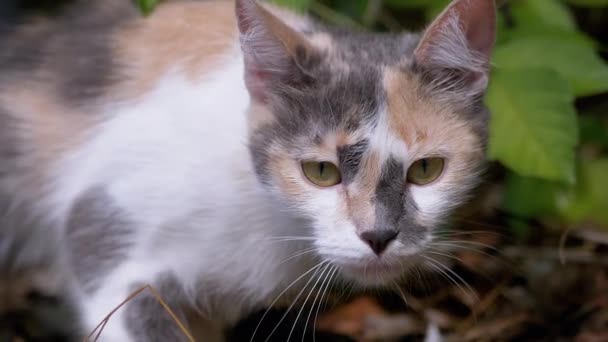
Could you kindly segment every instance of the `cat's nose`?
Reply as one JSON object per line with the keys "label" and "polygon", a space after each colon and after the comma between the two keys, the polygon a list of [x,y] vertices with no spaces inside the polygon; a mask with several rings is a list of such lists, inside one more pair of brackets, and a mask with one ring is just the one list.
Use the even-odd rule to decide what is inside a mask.
{"label": "cat's nose", "polygon": [[379,255],[387,248],[388,244],[396,238],[398,234],[398,231],[392,230],[370,230],[360,234],[360,238],[369,245],[376,255]]}

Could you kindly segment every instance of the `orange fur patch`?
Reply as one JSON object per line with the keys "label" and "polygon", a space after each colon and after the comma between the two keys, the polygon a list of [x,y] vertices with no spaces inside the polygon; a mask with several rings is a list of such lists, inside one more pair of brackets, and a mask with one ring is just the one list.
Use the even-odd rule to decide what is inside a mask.
{"label": "orange fur patch", "polygon": [[356,227],[362,229],[367,229],[373,225],[375,221],[375,208],[372,202],[381,173],[381,168],[382,164],[379,155],[372,151],[363,158],[359,174],[356,181],[349,187],[347,195],[345,199],[348,205],[349,210],[349,214]]}
{"label": "orange fur patch", "polygon": [[406,142],[411,158],[419,158],[428,157],[428,154],[437,153],[443,151],[451,153],[475,153],[480,152],[480,144],[467,122],[456,113],[449,106],[441,105],[438,101],[428,98],[423,98],[420,91],[418,81],[415,77],[396,70],[386,69],[384,76],[384,86],[388,95],[388,114],[389,126],[399,138]]}
{"label": "orange fur patch", "polygon": [[213,68],[231,49],[236,48],[238,34],[233,1],[215,1],[191,2],[181,1],[169,2],[158,7],[151,16],[139,19],[121,32],[117,32],[117,50],[120,60],[129,64],[127,69],[129,81],[117,93],[126,92],[136,96],[150,89],[163,74],[177,66],[187,75],[194,77],[200,77]]}
{"label": "orange fur patch", "polygon": [[19,179],[18,183],[33,190],[31,193],[36,193],[47,182],[45,172],[50,169],[51,165],[64,155],[68,151],[82,142],[87,128],[92,126],[92,120],[95,116],[80,113],[59,102],[58,98],[48,86],[41,85],[30,82],[23,82],[8,88],[0,95],[0,107],[10,109],[9,115],[17,119],[20,130],[19,141],[15,143],[21,144],[28,154],[23,156],[27,161],[27,165],[34,166],[26,168],[26,172],[14,176]]}

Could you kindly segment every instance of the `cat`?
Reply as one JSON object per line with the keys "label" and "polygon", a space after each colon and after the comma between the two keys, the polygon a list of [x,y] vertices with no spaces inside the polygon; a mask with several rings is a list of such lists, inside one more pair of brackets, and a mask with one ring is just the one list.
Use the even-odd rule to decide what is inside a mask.
{"label": "cat", "polygon": [[[304,301],[303,293],[321,292],[333,283],[365,288],[387,288],[398,282],[421,258],[455,208],[470,197],[484,167],[489,115],[482,101],[490,78],[490,60],[495,38],[495,3],[491,0],[455,0],[421,33],[364,33],[326,26],[313,18],[253,0],[219,1],[164,1],[148,16],[142,16],[129,0],[84,1],[57,19],[39,18],[4,31],[0,49],[0,193],[9,194],[12,207],[26,207],[30,215],[43,218],[37,229],[62,241],[56,252],[66,256],[75,286],[74,295],[86,335],[132,292],[148,284],[157,290],[183,323],[194,312],[204,320],[187,328],[201,331],[202,341],[223,340],[223,330],[255,310]],[[150,294],[133,299],[111,317],[100,336],[101,341],[181,341],[187,337]]]}
{"label": "cat", "polygon": [[43,229],[38,228],[44,226],[39,219],[27,213],[24,208],[9,207],[9,197],[0,195],[0,341],[75,341],[81,336],[75,304],[76,298],[72,295],[77,291],[64,255],[57,255],[57,251],[61,249],[61,241],[57,235],[50,235]]}

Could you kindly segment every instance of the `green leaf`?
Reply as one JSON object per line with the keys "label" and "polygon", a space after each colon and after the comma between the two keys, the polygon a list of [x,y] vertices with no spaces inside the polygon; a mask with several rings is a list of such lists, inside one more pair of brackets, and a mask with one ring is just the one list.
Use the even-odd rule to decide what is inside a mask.
{"label": "green leaf", "polygon": [[511,13],[516,26],[540,27],[554,29],[564,31],[575,31],[577,28],[573,17],[569,9],[561,1],[555,0],[519,0],[511,2]]}
{"label": "green leaf", "polygon": [[545,67],[551,68],[567,79],[577,96],[586,96],[608,91],[608,67],[605,63],[596,53],[589,42],[575,36],[564,34],[532,34],[526,35],[522,34],[497,47],[494,54],[493,63],[500,68]]}
{"label": "green leaf", "polygon": [[578,171],[578,182],[575,188],[570,191],[569,196],[564,196],[558,203],[561,214],[568,221],[576,223],[580,223],[584,221],[591,221],[608,227],[608,176],[608,158],[603,158],[581,162]]}
{"label": "green leaf", "polygon": [[151,13],[157,5],[158,4],[160,0],[137,0],[137,3],[140,9],[144,15],[147,15]]}
{"label": "green leaf", "polygon": [[512,173],[508,175],[503,203],[503,208],[511,213],[521,217],[552,217],[567,223],[575,224],[590,221],[608,227],[608,176],[608,158],[592,160],[579,160],[577,167],[577,182],[574,186],[535,178],[522,177]]}
{"label": "green leaf", "polygon": [[424,8],[430,7],[434,3],[438,0],[383,0],[387,6],[399,9]]}
{"label": "green leaf", "polygon": [[548,181],[536,178],[520,176],[511,172],[508,177],[505,186],[505,192],[503,202],[503,207],[509,212],[521,217],[534,217],[552,215],[556,215],[558,212],[556,198],[558,198],[560,193],[567,190],[567,186],[562,183]]}
{"label": "green leaf", "polygon": [[574,149],[578,140],[577,120],[571,91],[564,79],[550,69],[538,68],[525,68],[519,69],[499,68],[494,71],[487,95],[486,100],[492,112],[490,131],[489,151],[491,158],[497,159],[512,170],[524,176],[536,177],[549,180],[574,182]]}
{"label": "green leaf", "polygon": [[312,0],[272,0],[270,1],[280,6],[288,8],[298,12],[306,12],[310,7]]}
{"label": "green leaf", "polygon": [[368,5],[368,0],[334,0],[332,7],[342,14],[354,19],[357,20],[361,19],[364,15]]}
{"label": "green leaf", "polygon": [[451,0],[433,0],[435,1],[430,1],[425,14],[428,21],[429,20],[430,21],[434,19],[449,5]]}

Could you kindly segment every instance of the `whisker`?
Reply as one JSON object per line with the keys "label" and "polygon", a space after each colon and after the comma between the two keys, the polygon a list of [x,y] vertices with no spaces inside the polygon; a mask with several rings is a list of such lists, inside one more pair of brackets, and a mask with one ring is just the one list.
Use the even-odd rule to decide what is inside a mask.
{"label": "whisker", "polygon": [[[335,266],[330,266],[329,270],[324,276],[320,286],[311,305],[308,316],[307,316],[303,330],[303,334],[301,342],[305,342],[304,341],[306,334],[306,330],[316,303],[324,287],[329,275],[331,274]],[[314,335],[314,330],[313,333]]]}
{"label": "whisker", "polygon": [[467,293],[462,286],[451,277],[448,275],[450,274],[457,278],[469,291],[468,295],[472,296],[476,300],[480,300],[474,289],[460,276],[455,272],[446,266],[434,259],[423,255],[423,257],[432,263],[441,268],[449,273],[444,274],[449,277],[460,290],[465,294]]}
{"label": "whisker", "polygon": [[484,234],[485,235],[491,235],[503,237],[505,234],[493,231],[475,230],[466,230],[464,231],[443,231],[435,232],[433,235],[436,237],[457,236],[466,236],[478,234],[480,235]]}
{"label": "whisker", "polygon": [[436,242],[432,242],[431,244],[436,243],[452,243],[456,244],[469,245],[481,247],[497,251],[496,247],[491,245],[479,242],[462,240],[441,240]]}
{"label": "whisker", "polygon": [[331,274],[329,277],[324,289],[323,288],[322,293],[316,310],[315,317],[313,323],[313,342],[316,342],[316,334],[317,328],[316,328],[318,317],[323,300],[328,291],[331,284],[331,282],[337,272],[338,269],[335,265]]}
{"label": "whisker", "polygon": [[[297,295],[290,306],[288,308],[279,321],[275,326],[268,336],[264,342],[268,342],[271,337],[276,331],[280,325],[285,319],[302,294],[314,278],[319,271],[324,268],[320,267],[322,268],[319,268],[312,274],[310,278],[302,288]],[[329,263],[329,260],[324,260],[326,261],[322,261],[323,265]]]}
{"label": "whisker", "polygon": [[309,291],[309,293],[304,300],[298,313],[295,319],[289,334],[288,337],[287,342],[289,342],[292,335],[294,331],[298,321],[310,297],[315,289],[315,288],[326,272],[330,269],[331,265],[332,264],[326,264],[325,266],[319,275],[319,276],[315,282],[311,287]]}
{"label": "whisker", "polygon": [[492,249],[500,255],[495,255],[487,252],[480,248],[473,248],[469,246],[465,246],[457,244],[439,242],[429,243],[430,248],[429,251],[432,250],[444,252],[447,249],[442,247],[452,247],[461,250],[469,251],[475,253],[481,254],[499,262],[502,265],[511,268],[514,266],[507,263],[500,257],[502,252],[500,252],[497,248]]}
{"label": "whisker", "polygon": [[[453,221],[465,223],[476,226],[490,229],[494,229],[505,230],[506,227],[503,225],[494,224],[487,222],[478,221],[462,217],[454,216],[452,218]],[[496,234],[506,236],[506,234],[502,233],[496,232]]]}
{"label": "whisker", "polygon": [[270,310],[276,303],[281,297],[284,294],[296,283],[310,273],[316,269],[317,270],[323,265],[329,261],[323,261],[312,267],[307,271],[300,276],[287,286],[275,299],[269,306],[261,318],[253,332],[250,342],[252,342],[264,319],[270,311]]}
{"label": "whisker", "polygon": [[308,248],[293,255],[280,262],[278,265],[280,265],[288,261],[293,259],[316,251],[317,249],[314,247],[310,247],[312,248]]}
{"label": "whisker", "polygon": [[[495,257],[495,256],[485,251],[481,248],[474,248],[470,246],[466,246],[461,244],[447,243],[439,242],[436,242],[428,244],[431,248],[435,248],[439,250],[443,248],[440,247],[452,247],[456,249],[469,251],[478,253],[483,254],[487,256]],[[498,252],[500,251],[496,250],[494,251]]]}
{"label": "whisker", "polygon": [[437,255],[443,256],[457,261],[461,263],[462,263],[462,259],[457,257],[457,256],[447,253],[441,252],[434,250],[430,250],[426,251],[426,252]]}

